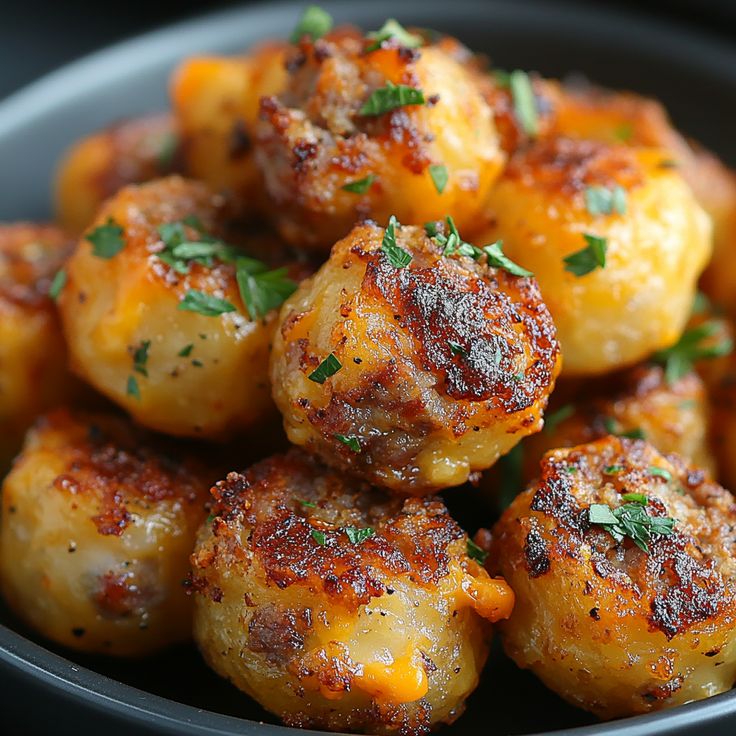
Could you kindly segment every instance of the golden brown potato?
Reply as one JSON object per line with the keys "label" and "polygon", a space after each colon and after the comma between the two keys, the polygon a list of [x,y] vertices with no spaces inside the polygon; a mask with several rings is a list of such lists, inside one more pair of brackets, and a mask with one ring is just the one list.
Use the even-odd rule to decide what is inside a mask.
{"label": "golden brown potato", "polygon": [[[676,453],[688,462],[703,468],[714,478],[715,463],[708,444],[710,410],[705,385],[693,370],[669,382],[663,367],[658,365],[641,365],[618,374],[583,385],[578,381],[568,388],[564,385],[554,394],[545,417],[545,429],[523,441],[524,480],[529,481],[537,475],[541,458],[549,450],[587,443],[610,434],[629,435],[645,439],[663,454]],[[554,399],[574,392],[576,396],[572,401]]]}
{"label": "golden brown potato", "polygon": [[[216,239],[226,234],[227,212],[225,200],[200,184],[173,177],[139,186],[127,187],[109,200],[76,249],[67,266],[68,281],[58,300],[74,370],[144,425],[177,436],[219,438],[262,421],[272,410],[268,379],[268,353],[277,313],[276,308],[296,286],[284,273],[256,270],[265,266],[246,259],[244,272],[240,265],[244,254]],[[202,247],[206,256],[191,258]],[[243,271],[240,285],[235,273]],[[251,295],[246,306],[243,294]]]}
{"label": "golden brown potato", "polygon": [[487,194],[504,161],[490,111],[469,70],[438,45],[409,50],[393,38],[370,51],[375,42],[350,29],[340,29],[314,42],[305,39],[289,54],[289,82],[283,94],[261,100],[261,120],[256,127],[255,158],[264,177],[278,228],[288,242],[325,251],[359,219],[372,218],[383,223],[392,214],[408,224],[422,224],[451,213],[460,229],[471,230],[482,211]]}
{"label": "golden brown potato", "polygon": [[279,93],[286,84],[285,53],[287,44],[273,41],[255,49],[248,56],[232,57],[192,57],[182,62],[171,78],[171,97],[174,114],[182,139],[182,158],[188,174],[205,182],[215,189],[231,191],[244,212],[260,211],[266,206],[262,180],[254,161],[251,142],[261,96]]}
{"label": "golden brown potato", "polygon": [[[284,304],[271,358],[272,387],[290,441],[317,454],[327,463],[373,482],[402,492],[419,494],[464,483],[473,472],[489,467],[523,437],[541,429],[541,415],[559,369],[559,353],[553,325],[534,280],[511,275],[506,270],[490,268],[484,253],[479,261],[462,255],[443,256],[443,246],[419,227],[397,225],[392,221],[386,229],[370,224],[359,225],[333,248],[329,261]],[[403,269],[394,266],[396,254],[411,261]]]}
{"label": "golden brown potato", "polygon": [[128,184],[140,183],[172,173],[178,165],[177,148],[179,139],[170,115],[163,114],[120,122],[79,141],[68,150],[59,166],[56,181],[56,207],[59,221],[69,232],[79,233],[90,225],[104,201]]}
{"label": "golden brown potato", "polygon": [[697,280],[712,250],[710,221],[677,171],[668,166],[666,153],[653,149],[638,149],[568,138],[549,138],[517,152],[490,196],[490,208],[494,222],[483,240],[502,238],[507,255],[537,275],[544,300],[555,320],[564,357],[564,372],[568,375],[595,375],[631,365],[678,340],[687,320]]}
{"label": "golden brown potato", "polygon": [[67,354],[55,307],[49,293],[52,281],[71,249],[71,240],[59,229],[49,225],[20,223],[0,225],[0,475],[4,472],[10,459],[20,448],[24,434],[37,415],[59,403],[68,401],[77,393],[78,385],[66,368]]}
{"label": "golden brown potato", "polygon": [[356,482],[349,484],[343,475],[326,469],[298,450],[263,461],[243,474],[232,473],[214,488],[214,520],[202,527],[193,557],[193,587],[196,592],[195,638],[205,658],[214,669],[290,725],[372,733],[425,733],[431,726],[458,718],[468,695],[475,687],[488,652],[491,622],[510,615],[514,596],[503,580],[492,579],[470,555],[479,553],[437,498],[404,500]]}
{"label": "golden brown potato", "polygon": [[45,637],[78,650],[124,656],[146,655],[171,643],[189,639],[191,629],[191,603],[182,586],[197,529],[204,517],[209,485],[214,478],[181,452],[158,446],[152,438],[113,416],[73,415],[61,409],[37,421],[3,486],[0,522],[0,585],[5,599],[18,616]]}
{"label": "golden brown potato", "polygon": [[[570,702],[605,718],[641,713],[700,699],[730,689],[736,678],[735,540],[736,504],[731,494],[673,455],[664,457],[643,441],[609,437],[594,443],[547,453],[541,464],[541,478],[513,502],[494,528],[489,570],[503,573],[517,596],[513,615],[501,628],[505,650],[520,667],[531,669],[545,684]],[[601,523],[614,517],[612,526]]]}

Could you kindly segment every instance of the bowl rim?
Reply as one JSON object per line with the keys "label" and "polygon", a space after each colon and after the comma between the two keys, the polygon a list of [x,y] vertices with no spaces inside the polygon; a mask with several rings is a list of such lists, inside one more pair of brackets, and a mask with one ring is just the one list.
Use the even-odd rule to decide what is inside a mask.
{"label": "bowl rim", "polygon": [[[298,16],[307,3],[281,0],[274,2],[260,2],[213,12],[183,20],[119,41],[54,70],[0,101],[0,139],[61,105],[68,105],[72,95],[87,93],[107,83],[111,70],[119,70],[123,64],[132,75],[152,65],[180,58],[187,38],[196,39],[195,49],[237,44],[239,25],[256,16],[272,16],[281,22]],[[27,680],[73,699],[77,704],[168,734],[181,734],[184,726],[192,736],[242,734],[313,734],[324,733],[264,723],[208,711],[144,691],[77,664],[49,650],[0,623],[0,666]],[[695,31],[676,21],[656,18],[640,10],[593,6],[572,0],[563,0],[553,5],[539,0],[452,0],[421,0],[422,13],[466,19],[486,12],[525,21],[540,29],[553,20],[558,25],[573,18],[576,34],[589,29],[600,37],[625,37],[628,45],[651,45],[653,39],[660,53],[678,53],[698,67],[736,85],[736,49],[721,38],[700,29]],[[666,736],[695,727],[703,728],[729,716],[736,724],[736,689],[707,699],[663,711],[593,725],[545,732],[535,736]],[[327,0],[319,3],[341,22],[353,17],[355,23],[366,15],[407,16],[418,2],[405,2],[399,7],[394,0],[372,0],[368,9],[344,0]]]}

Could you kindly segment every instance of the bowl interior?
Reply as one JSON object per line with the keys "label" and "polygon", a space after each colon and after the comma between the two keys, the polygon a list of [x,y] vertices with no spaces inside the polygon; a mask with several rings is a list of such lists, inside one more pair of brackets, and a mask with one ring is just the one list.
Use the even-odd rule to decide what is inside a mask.
{"label": "bowl interior", "polygon": [[[350,21],[367,28],[378,28],[386,17],[395,16],[407,25],[428,26],[456,35],[472,48],[487,54],[502,68],[534,69],[555,77],[577,72],[601,84],[653,94],[665,102],[680,128],[736,164],[736,140],[731,131],[736,115],[736,50],[684,31],[630,15],[619,15],[587,6],[496,0],[492,2],[405,2],[400,5],[382,0],[361,4],[321,3],[340,21]],[[66,146],[77,138],[115,120],[165,108],[167,76],[178,59],[201,52],[234,52],[271,36],[287,36],[302,8],[298,4],[273,4],[222,13],[159,31],[106,50],[53,74],[0,105],[0,220],[37,219],[51,216],[51,183],[55,163]],[[79,666],[194,708],[267,723],[275,720],[208,670],[192,647],[182,647],[143,662],[113,661],[69,653],[44,645],[75,663],[70,671],[81,673]],[[492,728],[495,733],[523,734],[571,728],[595,723],[589,715],[570,707],[495,651],[482,683],[452,731],[458,736]],[[736,700],[732,693],[705,703],[678,709],[670,714],[593,727],[596,733],[694,733],[707,719],[729,714],[736,720]],[[213,728],[199,731],[197,711],[140,696],[158,733],[265,733],[266,728],[208,715],[204,721]],[[0,625],[0,646],[14,654],[0,659],[0,674],[32,659],[38,671],[26,667],[24,677],[28,685],[46,667],[61,667],[58,661],[27,645]],[[470,490],[447,495],[452,511],[472,529],[493,519]],[[135,695],[104,680],[104,686],[125,704]],[[23,627],[0,608],[0,622],[25,635]],[[733,733],[735,720],[710,727],[709,733]],[[85,679],[82,687],[95,688],[94,679]],[[69,696],[81,708],[78,692]],[[157,718],[163,708],[168,719]]]}

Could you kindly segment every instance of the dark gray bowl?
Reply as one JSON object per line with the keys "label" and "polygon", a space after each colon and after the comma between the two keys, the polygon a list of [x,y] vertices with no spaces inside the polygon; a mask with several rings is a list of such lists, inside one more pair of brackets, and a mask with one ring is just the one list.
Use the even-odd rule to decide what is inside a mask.
{"label": "dark gray bowl", "polygon": [[[400,3],[374,0],[360,4],[322,3],[338,19],[375,29],[387,16],[453,33],[475,48],[489,53],[501,67],[531,68],[557,77],[578,70],[597,82],[657,95],[667,104],[679,126],[736,164],[736,49],[672,25],[586,6],[515,1],[427,0]],[[291,730],[262,722],[274,720],[232,687],[209,672],[192,648],[184,647],[143,662],[119,662],[82,656],[34,643],[8,613],[0,612],[0,658],[0,733],[85,734],[247,734],[275,736]],[[50,216],[50,181],[55,162],[69,142],[111,121],[165,107],[167,75],[179,58],[203,51],[232,52],[270,36],[285,36],[291,29],[302,7],[293,3],[244,8],[184,23],[115,46],[56,72],[0,104],[0,219],[42,218]],[[601,724],[567,705],[495,651],[480,689],[471,698],[467,712],[448,732],[460,736],[485,732],[525,734],[563,729],[578,736],[731,735],[736,731],[736,691],[661,714]],[[451,496],[452,509],[471,529],[477,516],[470,499]]]}

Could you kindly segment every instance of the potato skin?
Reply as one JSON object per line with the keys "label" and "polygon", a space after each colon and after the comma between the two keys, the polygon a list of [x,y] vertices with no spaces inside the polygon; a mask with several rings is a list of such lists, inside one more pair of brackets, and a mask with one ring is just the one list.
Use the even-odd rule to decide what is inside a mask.
{"label": "potato skin", "polygon": [[[209,665],[291,726],[377,733],[426,733],[431,725],[454,720],[462,712],[464,699],[475,687],[488,652],[490,622],[510,614],[514,595],[502,580],[492,580],[481,566],[467,556],[467,537],[437,498],[403,500],[331,472],[297,449],[262,461],[243,474],[233,473],[213,488],[214,519],[202,527],[192,560],[195,597],[195,638]],[[364,541],[351,541],[348,532],[369,527],[374,533]]]}
{"label": "potato skin", "polygon": [[113,415],[88,415],[59,410],[39,419],[28,435],[25,445],[3,487],[0,526],[0,583],[5,600],[22,620],[51,640],[77,650],[120,656],[138,656],[152,653],[169,644],[189,639],[191,628],[191,602],[182,586],[197,528],[204,518],[209,485],[218,471],[205,471],[201,466]]}
{"label": "potato skin", "polygon": [[[668,166],[666,153],[652,149],[637,149],[569,138],[548,138],[515,154],[488,200],[493,224],[482,240],[503,239],[507,255],[536,274],[545,301],[555,321],[563,351],[565,375],[595,375],[632,365],[678,340],[688,318],[697,279],[711,254],[711,224],[680,175]],[[586,248],[584,233],[607,238],[606,265],[580,277],[566,271],[564,258]],[[589,186],[622,187],[626,193],[626,214],[591,215],[586,208],[584,191]]]}
{"label": "potato skin", "polygon": [[[523,441],[524,480],[529,482],[538,474],[541,457],[550,450],[588,443],[611,434],[641,433],[648,442],[663,454],[676,453],[686,461],[707,471],[711,477],[715,477],[715,462],[709,446],[708,433],[711,412],[705,385],[696,372],[692,371],[670,384],[661,365],[646,364],[590,382],[561,382],[550,403],[546,416],[544,430]],[[569,414],[560,421],[555,421],[556,416]],[[564,398],[556,401],[558,394]]]}
{"label": "potato skin", "polygon": [[72,246],[70,238],[56,226],[27,223],[0,224],[0,475],[4,472],[11,458],[20,448],[25,433],[37,415],[60,403],[68,401],[79,393],[79,386],[67,368],[67,354],[55,306],[48,293],[53,278],[62,265]]}
{"label": "potato skin", "polygon": [[[83,237],[67,265],[68,281],[58,301],[74,370],[145,426],[176,436],[220,438],[254,425],[272,412],[267,372],[269,347],[276,320],[276,309],[258,321],[251,320],[238,292],[234,265],[217,262],[212,268],[193,262],[187,274],[178,274],[155,255],[164,248],[157,227],[194,215],[201,221],[206,232],[222,236],[228,217],[226,200],[201,184],[174,177],[126,188],[105,204],[94,225],[104,225],[111,217],[124,231],[125,247],[109,260],[94,256],[91,244]],[[191,289],[228,300],[238,310],[213,317],[179,309],[179,303]],[[134,370],[134,353],[146,341],[150,341],[145,376]],[[129,376],[136,378],[141,398],[127,391]]]}
{"label": "potato skin", "polygon": [[[335,245],[327,263],[284,304],[275,336],[270,369],[274,395],[291,442],[314,453],[330,465],[380,485],[405,493],[421,494],[463,483],[474,472],[488,467],[526,435],[539,430],[541,415],[559,369],[559,355],[554,328],[534,280],[519,278],[466,257],[442,257],[442,248],[419,227],[396,226],[396,243],[413,257],[407,268],[396,269],[381,250],[384,228],[364,223]],[[309,380],[309,375],[333,352],[343,367],[322,384]],[[343,444],[336,435],[356,438],[360,453]]]}
{"label": "potato skin", "polygon": [[258,47],[247,55],[232,57],[191,57],[182,62],[172,76],[170,87],[172,107],[182,141],[182,158],[187,174],[210,185],[213,189],[226,191],[233,195],[242,213],[249,214],[261,211],[266,207],[262,179],[253,157],[252,139],[261,96],[280,93],[286,83],[285,57],[287,44],[280,42],[269,42]]}
{"label": "potato skin", "polygon": [[[272,213],[280,232],[288,242],[324,252],[357,221],[368,218],[383,222],[392,214],[407,224],[423,224],[451,213],[460,229],[469,232],[482,212],[487,193],[504,162],[490,109],[466,68],[439,45],[406,50],[394,41],[385,41],[378,50],[365,51],[371,41],[344,27],[312,43],[305,39],[291,53],[287,61],[290,77],[284,93],[261,100],[261,119],[256,128],[255,157],[274,205]],[[427,104],[405,105],[378,116],[362,115],[360,110],[375,90],[385,87],[388,81],[422,90]],[[448,181],[441,194],[433,182],[429,166],[446,166]],[[375,176],[364,194],[343,190],[343,186]]]}
{"label": "potato skin", "polygon": [[120,122],[78,141],[66,153],[59,165],[56,178],[56,208],[58,218],[63,227],[71,233],[79,233],[89,226],[104,201],[128,184],[140,183],[173,173],[179,166],[177,151],[178,135],[171,115],[159,114]]}
{"label": "potato skin", "polygon": [[[731,494],[673,455],[664,457],[643,441],[609,437],[590,444],[548,453],[541,463],[541,478],[511,504],[494,528],[488,569],[505,575],[517,597],[513,616],[500,627],[505,649],[519,666],[531,669],[550,688],[570,702],[605,718],[642,713],[699,699],[730,689],[736,678],[736,628],[734,594],[736,563],[733,529],[736,518],[736,505]],[[620,544],[602,527],[588,523],[589,504],[602,502],[614,508],[622,504],[621,493],[644,493],[648,499],[646,514],[677,519],[671,536],[653,535],[646,554],[627,537]],[[671,474],[672,480],[650,472],[657,467]]]}

